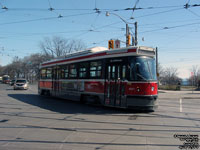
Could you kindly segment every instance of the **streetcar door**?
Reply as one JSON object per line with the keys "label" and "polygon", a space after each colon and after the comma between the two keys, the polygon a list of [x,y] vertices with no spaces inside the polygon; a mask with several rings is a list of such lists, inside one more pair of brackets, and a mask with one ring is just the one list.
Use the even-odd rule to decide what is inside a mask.
{"label": "streetcar door", "polygon": [[52,71],[53,71],[52,84],[52,92],[54,96],[58,95],[59,89],[59,74],[58,67],[54,67]]}
{"label": "streetcar door", "polygon": [[113,64],[108,64],[106,67],[106,72],[105,89],[106,87],[105,94],[105,105],[112,106],[121,106],[121,85],[122,87],[121,76],[122,68],[121,64],[117,63],[111,63]]}

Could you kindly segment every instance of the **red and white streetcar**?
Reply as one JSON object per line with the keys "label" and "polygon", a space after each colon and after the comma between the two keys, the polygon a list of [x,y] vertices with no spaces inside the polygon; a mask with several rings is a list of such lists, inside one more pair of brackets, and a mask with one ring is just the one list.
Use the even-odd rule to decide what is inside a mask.
{"label": "red and white streetcar", "polygon": [[155,109],[158,90],[156,71],[156,53],[155,49],[149,47],[139,46],[135,47],[129,47],[109,50],[106,48],[98,47],[87,50],[74,53],[69,55],[62,59],[58,59],[42,63],[40,66],[40,78],[38,86],[38,91],[40,95],[47,95],[64,98],[70,100],[85,102],[99,103],[105,106],[128,108],[132,108],[152,110]]}

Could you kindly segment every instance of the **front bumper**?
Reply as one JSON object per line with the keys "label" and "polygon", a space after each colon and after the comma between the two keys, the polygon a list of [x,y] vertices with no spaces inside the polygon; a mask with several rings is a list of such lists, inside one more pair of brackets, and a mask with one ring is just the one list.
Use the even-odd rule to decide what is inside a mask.
{"label": "front bumper", "polygon": [[157,108],[158,107],[157,104],[157,95],[152,95],[148,96],[127,96],[127,107],[133,109],[148,110],[153,110]]}
{"label": "front bumper", "polygon": [[26,86],[14,86],[14,89],[24,89],[24,90],[29,88]]}

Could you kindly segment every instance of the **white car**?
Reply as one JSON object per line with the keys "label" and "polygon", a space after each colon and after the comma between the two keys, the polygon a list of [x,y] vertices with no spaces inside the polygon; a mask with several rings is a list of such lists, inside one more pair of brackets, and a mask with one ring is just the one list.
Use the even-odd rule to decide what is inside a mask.
{"label": "white car", "polygon": [[26,79],[17,79],[14,84],[14,90],[19,89],[25,89],[23,90],[27,89],[26,90],[29,88],[28,81]]}

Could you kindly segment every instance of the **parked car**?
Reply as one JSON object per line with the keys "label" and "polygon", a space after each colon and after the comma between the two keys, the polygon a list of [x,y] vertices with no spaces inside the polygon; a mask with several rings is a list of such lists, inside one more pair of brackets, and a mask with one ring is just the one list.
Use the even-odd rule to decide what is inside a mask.
{"label": "parked car", "polygon": [[0,83],[2,83],[2,77],[0,75]]}
{"label": "parked car", "polygon": [[10,83],[11,86],[13,86],[15,82],[15,80],[11,80]]}
{"label": "parked car", "polygon": [[25,79],[16,79],[15,83],[14,84],[14,90],[18,89],[22,89],[27,90],[29,87],[28,81]]}

